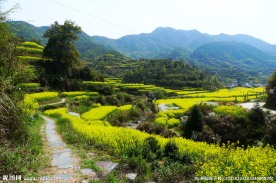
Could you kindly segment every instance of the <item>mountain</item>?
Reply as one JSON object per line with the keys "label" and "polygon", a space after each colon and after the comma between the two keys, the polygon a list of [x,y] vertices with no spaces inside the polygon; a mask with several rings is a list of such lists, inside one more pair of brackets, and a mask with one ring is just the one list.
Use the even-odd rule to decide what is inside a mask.
{"label": "mountain", "polygon": [[[137,35],[128,35],[118,39],[112,39],[100,36],[90,36],[83,32],[79,36],[80,39],[75,44],[81,54],[81,56],[92,63],[96,60],[101,60],[101,56],[110,54],[115,56],[115,58],[124,58],[124,55],[136,59],[144,58],[157,59],[157,58],[183,60],[188,62],[210,73],[218,75],[221,80],[229,79],[234,80],[236,79],[246,81],[250,80],[252,77],[265,83],[268,75],[276,68],[275,62],[276,58],[276,45],[272,45],[261,40],[247,35],[237,34],[239,35],[225,35],[227,34],[211,35],[203,33],[196,30],[178,30],[167,27],[160,27],[149,33],[144,33]],[[21,21],[9,22],[11,31],[24,40],[37,40],[45,45],[47,41],[43,36],[44,32],[50,27],[45,26],[41,27],[36,27],[28,23]],[[112,64],[110,61],[108,64]]]}
{"label": "mountain", "polygon": [[[170,45],[164,41],[158,40],[148,35],[143,33],[138,36],[137,35],[133,35],[125,36],[120,39],[116,40],[98,36],[93,36],[92,38],[98,42],[112,49],[118,50],[120,52],[130,57],[135,59],[142,58],[158,58],[160,53],[161,54],[165,53],[169,51],[172,51],[176,48],[172,45]],[[183,52],[188,53],[185,49],[181,49]]]}
{"label": "mountain", "polygon": [[[178,30],[168,27],[161,27],[156,29],[150,33],[145,33],[137,35],[131,35],[125,36],[119,39],[111,39],[103,37],[97,36],[93,36],[93,39],[102,44],[106,46],[117,50],[133,58],[140,58],[144,57],[149,58],[157,58],[161,55],[165,56],[164,52],[165,53],[172,52],[176,49],[187,55],[193,51],[197,48],[203,45],[214,42],[239,42],[244,43],[257,48],[264,52],[271,54],[276,54],[276,45],[272,45],[261,40],[250,36],[241,34],[235,35],[220,34],[218,35],[212,35],[201,33],[196,30]],[[176,59],[173,56],[172,59]]]}
{"label": "mountain", "polygon": [[[109,48],[108,48],[102,44],[95,41],[87,34],[83,32],[78,35],[79,39],[75,44],[80,53],[82,58],[91,59],[105,54],[122,55],[116,51]],[[33,41],[35,40],[39,42],[44,45],[47,43],[47,38],[46,40],[43,36],[44,32],[50,27],[48,26],[37,27],[26,22],[22,21],[10,21],[9,24],[9,29],[19,38],[21,38],[26,41]]]}
{"label": "mountain", "polygon": [[135,59],[142,58],[158,58],[182,60],[187,61],[192,64],[197,66],[204,70],[219,76],[222,81],[226,81],[225,79],[245,81],[253,81],[265,83],[268,75],[276,68],[275,59],[276,61],[276,45],[272,45],[261,40],[247,35],[237,34],[239,35],[228,35],[226,34],[212,35],[201,33],[196,30],[178,30],[168,27],[155,29],[152,33],[145,33],[137,35],[131,35],[125,36],[119,39],[111,39],[97,36],[93,36],[93,39],[102,44],[110,48],[117,50],[126,55]]}
{"label": "mountain", "polygon": [[208,68],[223,78],[230,78],[242,80],[245,78],[248,78],[248,76],[252,76],[256,77],[264,75],[269,75],[276,67],[276,57],[266,53],[252,46],[243,43],[235,42],[214,42],[201,46],[194,51],[190,56],[193,59],[197,60],[200,64],[206,68]]}
{"label": "mountain", "polygon": [[43,37],[44,32],[50,27],[45,26],[41,27],[36,27],[33,25],[23,21],[10,21],[9,23],[8,21],[9,27],[9,28],[16,36],[17,37],[25,40],[28,41],[36,40],[42,44],[45,45],[47,41],[47,39]]}

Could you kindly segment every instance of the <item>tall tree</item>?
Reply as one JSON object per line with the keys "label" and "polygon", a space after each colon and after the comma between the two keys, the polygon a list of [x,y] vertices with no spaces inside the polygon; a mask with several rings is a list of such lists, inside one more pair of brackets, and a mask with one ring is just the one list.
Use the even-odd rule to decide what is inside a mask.
{"label": "tall tree", "polygon": [[203,118],[201,110],[199,106],[198,105],[194,105],[191,110],[190,115],[188,117],[184,130],[184,136],[187,138],[191,138],[193,133],[193,132],[197,132],[202,131],[203,125]]}
{"label": "tall tree", "polygon": [[265,106],[269,108],[271,108],[276,109],[276,71],[270,76],[266,89],[267,95],[268,95]]}
{"label": "tall tree", "polygon": [[72,73],[73,68],[78,65],[79,61],[79,53],[73,43],[74,41],[78,40],[78,38],[77,34],[81,32],[81,28],[73,23],[72,21],[65,21],[63,25],[61,25],[57,22],[51,25],[51,27],[45,32],[44,37],[48,38],[48,42],[44,50],[43,55],[46,58],[52,59],[53,61],[54,68],[52,68],[54,72],[58,72],[59,74],[66,75],[71,75]]}

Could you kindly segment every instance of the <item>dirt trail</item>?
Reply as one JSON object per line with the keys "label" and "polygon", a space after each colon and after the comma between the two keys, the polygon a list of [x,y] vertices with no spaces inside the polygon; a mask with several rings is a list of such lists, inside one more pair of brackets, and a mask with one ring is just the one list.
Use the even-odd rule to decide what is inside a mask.
{"label": "dirt trail", "polygon": [[66,101],[65,97],[64,99],[63,97],[60,102],[50,103],[51,104],[40,105],[39,107],[51,106],[65,103]]}

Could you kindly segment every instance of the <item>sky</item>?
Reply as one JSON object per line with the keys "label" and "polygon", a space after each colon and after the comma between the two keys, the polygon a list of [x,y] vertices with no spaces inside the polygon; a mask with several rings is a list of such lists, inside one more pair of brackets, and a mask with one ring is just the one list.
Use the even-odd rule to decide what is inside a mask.
{"label": "sky", "polygon": [[265,41],[272,44],[276,44],[276,0],[6,0],[2,6],[7,9],[16,4],[20,7],[8,17],[12,20],[21,20],[26,21],[36,26],[47,26],[57,21],[61,24],[66,20],[71,20],[81,27],[83,31],[92,36],[97,35],[116,39],[125,35],[134,34],[147,33],[151,32],[158,27],[171,27],[176,29],[189,30],[196,29],[201,32],[213,35],[223,33],[232,35],[237,34],[247,34]]}

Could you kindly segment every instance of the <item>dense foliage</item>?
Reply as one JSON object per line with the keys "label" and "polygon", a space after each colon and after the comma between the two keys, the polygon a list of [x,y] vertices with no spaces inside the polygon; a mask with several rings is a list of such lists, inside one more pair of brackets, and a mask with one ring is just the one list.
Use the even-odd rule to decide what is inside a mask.
{"label": "dense foliage", "polygon": [[47,39],[48,37],[48,42],[45,47],[43,51],[43,56],[47,58],[52,59],[55,64],[52,69],[55,70],[52,72],[71,74],[72,70],[71,69],[75,67],[79,62],[79,53],[73,44],[73,41],[75,41],[78,39],[77,34],[81,32],[81,28],[78,26],[74,25],[74,23],[70,21],[65,21],[63,26],[57,23],[59,22],[56,22],[48,29],[44,35]]}
{"label": "dense foliage", "polygon": [[[23,21],[10,21],[9,23],[8,21],[9,27],[12,33],[13,33],[19,38],[26,41],[34,41],[40,43],[38,44],[46,45],[47,41],[47,40],[43,35],[49,28],[49,26],[35,27],[35,26]],[[73,43],[76,46],[80,53],[82,58],[90,59],[92,58],[111,53],[111,54],[120,55],[118,52],[108,48],[97,42],[90,37],[90,36],[83,32],[82,31],[79,35],[79,41]]]}
{"label": "dense foliage", "polygon": [[266,106],[270,108],[276,109],[276,71],[274,71],[274,72],[270,77],[267,85],[266,90],[268,96],[266,102]]}
{"label": "dense foliage", "polygon": [[61,25],[56,22],[46,31],[44,36],[49,39],[43,51],[43,57],[50,60],[46,60],[37,63],[38,66],[42,68],[42,71],[39,79],[41,84],[62,90],[81,90],[81,80],[104,80],[100,75],[86,67],[84,63],[80,61],[79,57],[79,53],[73,43],[78,39],[77,34],[81,33],[81,28],[70,21],[65,21],[63,25]]}
{"label": "dense foliage", "polygon": [[258,82],[265,83],[268,76],[276,66],[276,57],[270,55],[261,51],[254,47],[245,44],[234,42],[221,42],[217,43],[211,43],[200,47],[195,50],[191,55],[192,59],[198,60],[201,65],[208,69],[212,72],[220,76],[220,78],[228,78],[233,80],[237,80],[241,83],[252,81],[256,83]]}
{"label": "dense foliage", "polygon": [[[194,64],[203,70],[217,75],[226,85],[233,81],[238,80],[240,84],[246,82],[265,83],[269,74],[275,65],[275,58],[269,54],[276,52],[273,45],[246,35],[213,35],[215,36],[200,33],[196,30],[187,31],[181,30],[176,30],[172,28],[159,28],[149,34],[145,34],[126,36],[116,40],[106,38],[97,36],[91,37],[83,32],[79,35],[80,40],[74,43],[81,54],[81,57],[91,61],[96,60],[101,62],[103,55],[114,55],[123,58],[122,54],[135,59],[146,58],[158,59],[161,58],[183,60],[187,61],[192,64]],[[49,27],[37,27],[22,21],[10,22],[10,30],[20,38],[30,41],[37,40],[46,45],[47,40],[42,36]],[[109,70],[109,74],[114,74],[114,70]],[[121,69],[129,66],[120,66]],[[109,62],[111,66],[115,62]],[[118,75],[121,73],[116,70]]]}
{"label": "dense foliage", "polygon": [[149,84],[155,84],[161,86],[175,88],[182,88],[185,86],[187,87],[204,88],[212,90],[220,86],[220,85],[216,76],[211,76],[196,68],[191,67],[190,65],[184,62],[173,61],[167,60],[149,60],[142,64],[137,68],[126,73],[125,77],[123,79],[124,82],[140,83]]}
{"label": "dense foliage", "polygon": [[0,170],[1,174],[16,174],[21,175],[23,174],[27,176],[38,171],[39,168],[46,164],[42,155],[43,150],[42,147],[42,141],[40,133],[41,121],[39,121],[36,115],[36,112],[38,105],[36,101],[28,97],[24,99],[19,87],[22,82],[28,82],[32,80],[35,75],[34,70],[28,63],[23,62],[18,58],[24,50],[19,47],[20,41],[8,30],[8,26],[6,22],[6,17],[12,9],[6,12],[2,12],[2,0],[0,0],[0,78]]}

